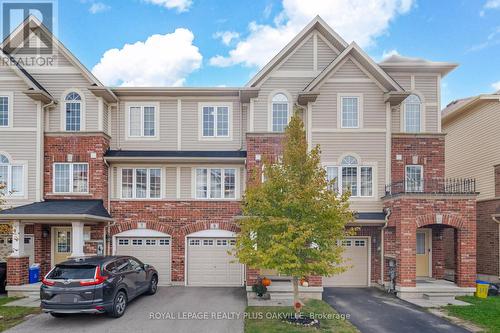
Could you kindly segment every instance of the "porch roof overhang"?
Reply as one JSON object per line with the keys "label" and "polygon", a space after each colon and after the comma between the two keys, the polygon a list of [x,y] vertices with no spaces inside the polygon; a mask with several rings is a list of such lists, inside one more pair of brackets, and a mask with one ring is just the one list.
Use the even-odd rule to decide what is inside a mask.
{"label": "porch roof overhang", "polygon": [[10,221],[14,220],[36,222],[51,221],[58,221],[56,222],[67,221],[111,222],[113,220],[105,208],[103,204],[102,200],[46,200],[46,201],[34,203],[0,211],[0,221]]}
{"label": "porch roof overhang", "polygon": [[356,219],[354,223],[350,223],[349,226],[364,225],[368,226],[371,225],[383,225],[385,222],[385,216],[386,216],[384,212],[358,212],[355,216]]}
{"label": "porch roof overhang", "polygon": [[104,157],[108,162],[137,162],[144,161],[151,162],[174,161],[184,162],[197,161],[220,162],[227,162],[244,163],[247,155],[247,151],[164,151],[158,151],[148,150],[144,151],[130,150],[109,150]]}

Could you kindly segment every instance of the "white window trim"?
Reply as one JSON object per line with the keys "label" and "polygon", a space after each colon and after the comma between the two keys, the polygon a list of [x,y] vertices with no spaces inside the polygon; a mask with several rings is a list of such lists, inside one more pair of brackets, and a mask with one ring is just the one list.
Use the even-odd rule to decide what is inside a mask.
{"label": "white window trim", "polygon": [[418,191],[413,191],[410,193],[420,193],[424,192],[425,185],[424,174],[424,169],[423,165],[411,164],[407,164],[409,165],[405,165],[405,173],[404,186],[405,192],[408,192],[407,187],[408,168],[411,167],[417,167],[420,169],[421,181],[422,181],[420,190]]}
{"label": "white window trim", "polygon": [[[67,194],[78,195],[85,195],[91,193],[89,192],[90,174],[90,170],[89,163],[85,162],[55,162],[53,163],[52,172],[52,193],[58,195],[62,194],[63,195]],[[87,165],[87,191],[85,192],[74,192],[72,191],[73,187],[73,165],[75,165],[76,164],[83,164]],[[69,186],[70,191],[68,192],[56,192],[56,175],[55,168],[56,170],[56,165],[70,165],[70,169]]]}
{"label": "white window trim", "polygon": [[[118,189],[119,195],[119,200],[129,200],[140,201],[144,200],[151,201],[161,200],[164,199],[165,192],[164,189],[165,179],[165,175],[164,168],[160,167],[138,166],[125,166],[118,168],[117,182],[119,187]],[[148,169],[147,175],[146,190],[146,198],[136,198],[136,169]],[[160,169],[160,197],[156,198],[150,198],[150,181],[149,170],[152,169]],[[133,169],[132,198],[127,198],[123,196],[122,180],[122,173],[124,169]]]}
{"label": "white window trim", "polygon": [[13,119],[14,99],[14,94],[15,93],[11,92],[0,91],[0,97],[7,97],[8,99],[8,125],[6,126],[1,126],[0,124],[0,130],[4,128],[12,128],[13,126]]}
{"label": "white window trim", "polygon": [[[79,89],[71,88],[64,91],[61,96],[60,118],[61,132],[82,132],[86,130],[86,101],[85,94]],[[65,98],[70,92],[74,92],[80,95],[81,99],[80,104],[81,104],[80,115],[80,131],[66,131],[66,102]]]}
{"label": "white window trim", "polygon": [[410,90],[410,95],[416,95],[420,100],[421,104],[421,108],[420,113],[421,111],[420,123],[421,121],[420,128],[420,132],[406,132],[406,104],[404,100],[401,104],[400,111],[401,112],[400,119],[401,117],[400,125],[400,129],[402,133],[425,133],[426,129],[425,128],[426,119],[425,115],[426,113],[426,105],[422,94],[416,90],[412,90],[411,92]]}
{"label": "white window trim", "polygon": [[[191,185],[192,199],[198,200],[217,201],[238,201],[240,198],[240,186],[241,182],[240,175],[240,168],[237,166],[198,166],[192,167],[191,178],[192,180]],[[235,169],[235,194],[234,198],[224,198],[224,171],[222,174],[222,198],[209,198],[210,184],[210,169]],[[196,170],[199,169],[207,169],[207,198],[201,198],[197,197]]]}
{"label": "white window trim", "polygon": [[[367,163],[362,163],[355,154],[348,154],[343,156],[340,160],[341,161],[345,156],[350,155],[358,159],[358,165],[356,165],[357,169],[357,175],[358,196],[351,196],[350,199],[359,200],[373,199],[376,200],[378,196],[378,179],[377,175],[378,170],[377,163]],[[361,167],[370,167],[372,170],[372,196],[361,196]],[[342,174],[341,167],[349,167],[344,165],[339,162],[336,163],[323,163],[323,166],[326,172],[328,167],[336,167],[338,171],[337,186],[340,194],[342,192]]]}
{"label": "white window trim", "polygon": [[8,158],[9,162],[8,166],[8,178],[11,178],[12,170],[12,166],[19,166],[23,168],[23,183],[22,192],[18,192],[12,193],[12,185],[9,181],[5,194],[5,198],[10,199],[26,199],[28,196],[27,190],[28,182],[28,161],[18,161],[13,159],[11,155],[5,152],[0,151],[0,155],[4,155]]}
{"label": "white window trim", "polygon": [[[364,102],[364,98],[363,93],[337,93],[337,128],[342,129],[351,129],[349,130],[362,129],[363,127],[363,120]],[[358,127],[342,127],[342,99],[347,97],[352,97],[358,99]]]}
{"label": "white window trim", "polygon": [[[233,138],[233,102],[198,102],[198,141],[231,141]],[[220,107],[228,107],[228,135],[224,136],[217,136],[216,132],[217,128],[217,120],[215,116],[214,123],[214,136],[203,136],[203,107],[213,107],[215,108]]]}
{"label": "white window trim", "polygon": [[[126,102],[125,105],[125,140],[128,141],[138,140],[139,141],[155,141],[159,140],[160,136],[159,129],[159,124],[160,102]],[[155,107],[155,136],[144,136],[144,130],[143,132],[144,123],[144,119],[143,117],[144,107]],[[130,136],[130,107],[141,107],[141,136]]]}
{"label": "white window trim", "polygon": [[284,90],[274,90],[269,94],[268,99],[268,132],[277,133],[284,133],[282,132],[277,132],[273,131],[273,106],[272,108],[273,103],[273,99],[275,95],[279,94],[283,94],[287,97],[288,101],[288,123],[290,122],[293,112],[293,105],[292,101],[293,101],[291,94],[288,91]]}

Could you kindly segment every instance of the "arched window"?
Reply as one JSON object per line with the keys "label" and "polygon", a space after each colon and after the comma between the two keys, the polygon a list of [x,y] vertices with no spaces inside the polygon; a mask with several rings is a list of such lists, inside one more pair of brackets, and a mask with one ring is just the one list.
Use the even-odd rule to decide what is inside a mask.
{"label": "arched window", "polygon": [[288,124],[289,116],[289,102],[288,98],[284,93],[278,93],[273,96],[272,101],[272,132],[283,132]]}
{"label": "arched window", "polygon": [[373,196],[373,167],[371,166],[361,165],[357,158],[351,155],[346,155],[341,161],[340,166],[327,166],[327,179],[330,181],[335,179],[333,189],[341,193],[350,190],[352,197],[369,197]]}
{"label": "arched window", "polygon": [[6,155],[0,154],[0,191],[8,195],[12,195],[16,196],[22,195],[24,191],[24,165],[14,165],[9,159]]}
{"label": "arched window", "polygon": [[71,92],[66,95],[65,100],[65,106],[66,128],[65,126],[66,131],[81,131],[82,105],[82,98],[77,92]]}
{"label": "arched window", "polygon": [[416,95],[412,94],[406,98],[404,103],[405,115],[405,132],[416,133],[421,132],[421,122],[422,104],[420,98]]}

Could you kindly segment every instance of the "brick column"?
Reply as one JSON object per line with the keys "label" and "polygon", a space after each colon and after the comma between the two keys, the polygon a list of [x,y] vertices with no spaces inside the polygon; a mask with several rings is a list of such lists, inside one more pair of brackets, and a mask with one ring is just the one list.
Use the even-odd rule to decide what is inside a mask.
{"label": "brick column", "polygon": [[29,281],[29,256],[22,256],[16,257],[12,256],[7,258],[7,285],[18,285],[27,284]]}
{"label": "brick column", "polygon": [[440,279],[444,278],[445,268],[445,250],[444,231],[445,229],[439,226],[433,226],[432,229],[432,277],[436,279]]}
{"label": "brick column", "polygon": [[474,287],[476,278],[476,234],[475,223],[471,223],[466,227],[456,230],[455,236],[456,262],[456,284],[460,287]]}
{"label": "brick column", "polygon": [[246,267],[246,284],[247,286],[251,286],[255,284],[256,283],[259,276],[260,270],[258,269]]}
{"label": "brick column", "polygon": [[[416,228],[414,219],[410,217],[402,217],[399,223],[396,224],[396,243],[400,246],[396,249],[397,267],[396,266],[397,271],[396,284],[402,287],[416,287]],[[407,211],[406,213],[403,208],[402,216],[408,216]]]}

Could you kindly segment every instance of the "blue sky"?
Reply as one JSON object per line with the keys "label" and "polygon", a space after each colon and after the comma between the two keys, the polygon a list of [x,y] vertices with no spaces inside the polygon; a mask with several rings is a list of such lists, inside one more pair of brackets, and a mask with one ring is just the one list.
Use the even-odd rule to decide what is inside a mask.
{"label": "blue sky", "polygon": [[[500,88],[500,0],[310,0],[306,1],[292,0],[275,1],[267,0],[237,1],[172,0],[58,0],[58,37],[88,68],[93,70],[105,83],[113,85],[134,85],[243,86],[264,62],[280,48],[316,14],[320,15],[349,42],[354,38],[377,62],[385,54],[396,52],[404,56],[421,57],[429,60],[458,62],[461,66],[443,80],[443,105],[455,98],[494,91],[494,83]],[[141,62],[130,63],[132,58],[139,58]],[[105,52],[114,48],[118,49],[104,56]],[[124,49],[125,43],[133,46]],[[156,34],[156,38],[147,39]]]}

